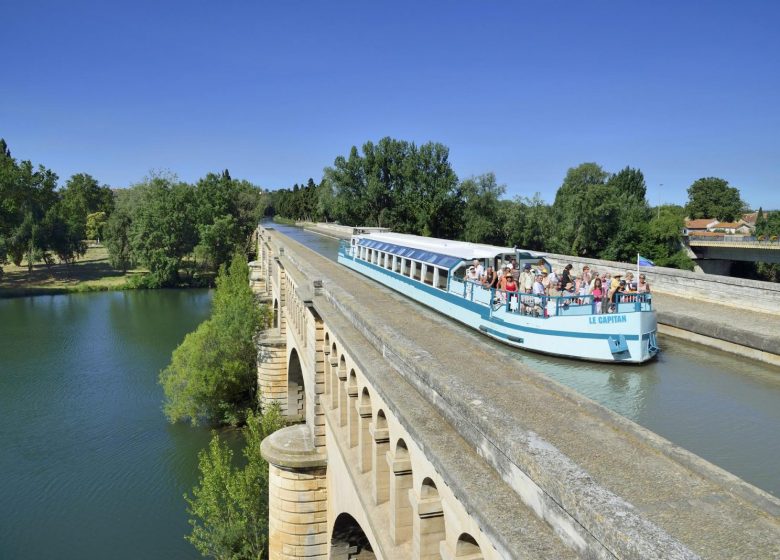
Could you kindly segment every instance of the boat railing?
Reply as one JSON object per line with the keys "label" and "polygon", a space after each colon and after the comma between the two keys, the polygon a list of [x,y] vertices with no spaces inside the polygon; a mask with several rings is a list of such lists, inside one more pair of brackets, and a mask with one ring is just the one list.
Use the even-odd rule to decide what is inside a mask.
{"label": "boat railing", "polygon": [[[450,281],[450,292],[455,293],[470,301],[491,307],[491,314],[518,314],[544,318],[566,316],[595,315],[602,313],[602,298],[595,299],[593,295],[543,296],[502,290],[485,286],[478,282],[453,278]],[[606,306],[604,313],[628,313],[652,310],[652,296],[648,293],[617,293],[614,302]]]}

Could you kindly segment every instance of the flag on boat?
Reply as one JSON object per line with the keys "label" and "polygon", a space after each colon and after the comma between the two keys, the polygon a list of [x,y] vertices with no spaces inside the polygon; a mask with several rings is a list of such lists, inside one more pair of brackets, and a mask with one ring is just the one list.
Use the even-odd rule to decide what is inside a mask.
{"label": "flag on boat", "polygon": [[638,258],[637,265],[640,266],[652,267],[656,265],[651,260],[641,256],[642,255],[638,255],[637,258]]}

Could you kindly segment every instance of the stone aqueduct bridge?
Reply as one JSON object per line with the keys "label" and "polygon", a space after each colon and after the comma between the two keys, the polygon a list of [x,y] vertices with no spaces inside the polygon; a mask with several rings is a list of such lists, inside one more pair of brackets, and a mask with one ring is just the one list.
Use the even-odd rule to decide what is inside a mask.
{"label": "stone aqueduct bridge", "polygon": [[276,401],[297,422],[264,440],[261,451],[270,464],[269,519],[270,559],[362,559],[633,558],[780,558],[780,501],[529,369],[485,339],[343,268],[269,228],[258,229],[258,260],[252,263],[252,287],[274,310],[273,325],[258,342],[260,399],[263,406]]}

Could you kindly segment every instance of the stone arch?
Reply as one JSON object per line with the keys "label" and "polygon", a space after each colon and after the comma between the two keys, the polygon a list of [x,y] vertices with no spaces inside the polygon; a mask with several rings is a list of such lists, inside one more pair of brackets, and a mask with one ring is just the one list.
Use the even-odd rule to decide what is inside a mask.
{"label": "stone arch", "polygon": [[391,516],[391,527],[394,544],[398,545],[408,540],[412,533],[412,510],[409,493],[412,489],[413,477],[410,455],[404,439],[399,439],[396,443],[393,454],[388,453],[388,462],[390,469],[390,479],[389,492]]}
{"label": "stone arch", "polygon": [[373,473],[372,474],[372,493],[376,506],[388,500],[389,486],[389,467],[387,457],[389,453],[389,433],[387,420],[383,409],[378,409],[374,422],[370,425],[370,431],[372,438]]}
{"label": "stone arch", "polygon": [[347,424],[347,408],[348,404],[347,391],[347,372],[345,355],[344,357],[343,353],[340,357],[337,371],[338,385],[339,389],[338,394],[339,422],[339,426],[342,427]]}
{"label": "stone arch", "polygon": [[331,351],[330,340],[330,334],[327,332],[324,333],[322,348],[324,365],[324,393],[327,394],[331,391],[330,383],[331,385],[330,356]]}
{"label": "stone arch", "polygon": [[426,560],[441,560],[440,548],[442,542],[445,538],[445,524],[440,495],[435,483],[430,477],[426,477],[421,484],[418,496],[414,496],[412,491],[409,492],[413,511],[413,557]]}
{"label": "stone arch", "polygon": [[459,558],[463,560],[482,560],[483,556],[480,547],[474,538],[469,533],[462,533],[458,538],[455,550],[455,558]]}
{"label": "stone arch", "polygon": [[334,340],[332,344],[331,353],[329,359],[329,367],[328,374],[330,378],[330,409],[332,410],[338,408],[339,381],[338,376],[338,369],[339,365],[338,358],[338,348]]}
{"label": "stone arch", "polygon": [[358,431],[359,431],[358,438],[360,458],[360,471],[365,473],[371,470],[372,466],[372,440],[370,431],[370,427],[372,418],[372,408],[371,397],[367,386],[362,389],[360,398],[357,404],[358,420],[359,424]]}
{"label": "stone arch", "polygon": [[370,560],[376,558],[369,540],[359,523],[349,513],[341,513],[336,518],[331,535],[331,549],[329,559],[334,560]]}
{"label": "stone arch", "polygon": [[359,417],[357,405],[358,403],[358,386],[357,375],[354,369],[351,369],[349,373],[347,385],[346,384],[347,399],[348,443],[349,447],[354,447],[358,445],[359,429]]}
{"label": "stone arch", "polygon": [[305,421],[306,400],[303,373],[297,350],[293,348],[290,354],[288,361],[287,390],[287,415],[290,417],[298,417]]}

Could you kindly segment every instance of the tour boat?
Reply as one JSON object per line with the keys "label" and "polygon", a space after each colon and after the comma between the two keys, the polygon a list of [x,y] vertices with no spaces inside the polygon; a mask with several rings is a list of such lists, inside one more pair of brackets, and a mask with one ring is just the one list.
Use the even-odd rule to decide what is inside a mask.
{"label": "tour boat", "polygon": [[644,293],[617,293],[614,306],[606,313],[600,313],[600,306],[590,295],[542,296],[497,290],[467,279],[468,269],[476,259],[486,270],[489,265],[497,271],[514,257],[519,268],[531,265],[536,271],[552,270],[544,254],[518,249],[355,228],[351,239],[342,241],[338,256],[338,262],[492,338],[515,347],[547,354],[593,361],[639,363],[652,359],[658,353],[656,316],[652,306],[651,294]]}

